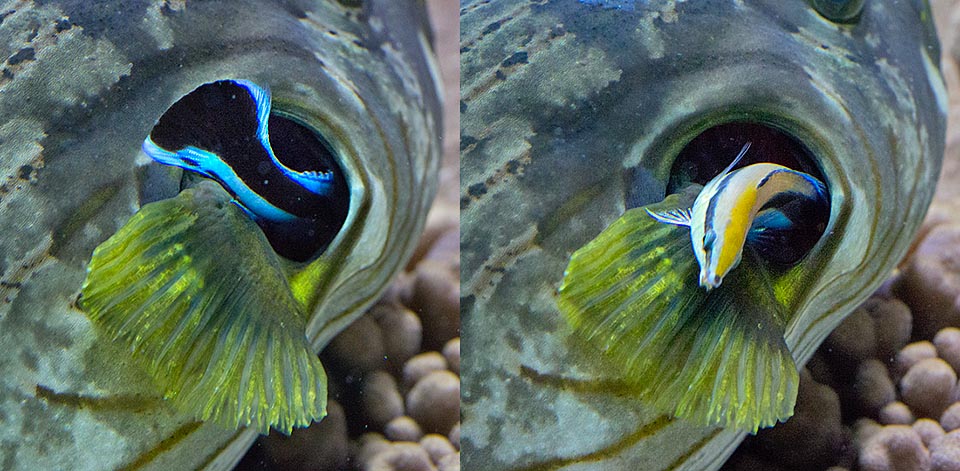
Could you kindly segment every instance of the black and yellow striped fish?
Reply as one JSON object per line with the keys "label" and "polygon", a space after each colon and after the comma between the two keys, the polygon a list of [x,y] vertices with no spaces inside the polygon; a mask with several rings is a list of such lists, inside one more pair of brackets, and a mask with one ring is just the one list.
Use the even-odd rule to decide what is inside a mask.
{"label": "black and yellow striped fish", "polygon": [[[777,164],[758,163],[733,171],[752,144],[748,142],[729,166],[719,175],[705,185],[690,208],[662,213],[647,212],[660,222],[690,227],[693,250],[700,267],[699,285],[709,290],[720,286],[723,277],[740,263],[746,243],[762,253],[765,259],[772,259],[785,263],[795,263],[816,241],[816,237],[808,237],[811,231],[818,237],[823,231],[823,225],[804,217],[814,213],[823,214],[828,205],[828,195],[822,182],[810,175]],[[811,224],[815,227],[806,231],[805,226]]]}

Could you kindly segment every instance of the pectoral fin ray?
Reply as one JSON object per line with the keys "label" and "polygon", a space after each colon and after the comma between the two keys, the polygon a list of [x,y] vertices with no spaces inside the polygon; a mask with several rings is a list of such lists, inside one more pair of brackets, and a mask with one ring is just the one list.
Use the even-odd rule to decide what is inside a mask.
{"label": "pectoral fin ray", "polygon": [[271,427],[288,434],[294,426],[304,426],[325,416],[326,378],[321,364],[305,338],[305,313],[291,292],[278,260],[260,229],[234,204],[226,191],[210,181],[172,198],[143,206],[118,232],[95,250],[82,291],[81,304],[97,327],[109,337],[124,340],[176,408],[201,420],[211,420],[229,427],[251,426],[265,434]]}
{"label": "pectoral fin ray", "polygon": [[559,308],[583,345],[601,350],[609,366],[618,370],[626,383],[635,384],[641,400],[655,408],[700,424],[731,427],[752,432],[792,416],[798,384],[798,371],[783,338],[787,320],[782,306],[776,301],[763,268],[749,253],[742,266],[719,288],[708,292],[697,285],[698,264],[693,255],[688,228],[662,223],[650,216],[689,207],[696,192],[669,196],[664,202],[628,211],[592,241],[573,254],[559,292]]}

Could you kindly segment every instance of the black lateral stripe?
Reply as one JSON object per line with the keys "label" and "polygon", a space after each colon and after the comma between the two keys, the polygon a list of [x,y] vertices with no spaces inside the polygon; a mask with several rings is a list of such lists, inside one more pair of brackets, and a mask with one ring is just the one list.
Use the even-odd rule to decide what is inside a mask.
{"label": "black lateral stripe", "polygon": [[[734,172],[732,171],[724,176],[717,186],[717,190],[711,197],[708,203],[705,219],[707,221],[713,220],[716,208],[718,197],[724,191],[730,180]],[[706,233],[707,228],[704,228]]]}
{"label": "black lateral stripe", "polygon": [[759,189],[761,188],[768,182],[772,175],[778,172],[777,170],[774,171],[769,173],[761,179],[758,183],[756,188]]}
{"label": "black lateral stripe", "polygon": [[822,193],[822,183],[818,180],[807,174],[788,168],[781,169],[777,169],[770,172],[760,180],[757,186],[757,189],[762,188],[774,175],[782,173],[790,173],[799,176],[810,186],[814,193]]}

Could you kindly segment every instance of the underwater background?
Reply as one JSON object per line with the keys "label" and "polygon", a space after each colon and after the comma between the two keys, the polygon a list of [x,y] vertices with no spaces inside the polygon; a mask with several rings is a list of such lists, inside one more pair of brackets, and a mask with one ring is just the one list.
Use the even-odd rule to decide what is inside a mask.
{"label": "underwater background", "polygon": [[336,337],[320,355],[328,374],[329,400],[325,419],[288,436],[275,432],[258,439],[235,469],[244,471],[265,470],[329,470],[348,469],[393,470],[459,470],[459,408],[460,404],[459,351],[459,281],[460,277],[458,192],[459,186],[459,10],[456,0],[427,0],[435,50],[439,58],[444,94],[444,116],[443,155],[438,192],[417,249],[408,264],[382,298],[367,313]]}
{"label": "underwater background", "polygon": [[856,470],[960,470],[960,387],[956,378],[960,369],[960,185],[960,79],[960,2],[953,0],[930,1],[942,47],[941,68],[950,96],[946,145],[942,171],[932,205],[907,257],[901,262],[888,281],[831,334],[803,369],[795,416],[787,422],[747,438],[722,469],[727,470],[798,470],[827,469],[831,471]]}

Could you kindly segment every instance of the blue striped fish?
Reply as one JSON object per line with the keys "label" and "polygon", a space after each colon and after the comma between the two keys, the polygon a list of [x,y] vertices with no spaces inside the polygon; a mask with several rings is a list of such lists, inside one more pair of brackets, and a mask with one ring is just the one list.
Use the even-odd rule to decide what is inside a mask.
{"label": "blue striped fish", "polygon": [[[322,142],[292,120],[271,115],[270,91],[247,80],[222,80],[202,85],[175,103],[160,119],[142,145],[145,153],[159,163],[180,167],[219,182],[233,196],[233,201],[265,231],[275,250],[288,258],[304,261],[322,248],[322,242],[329,241],[342,224],[348,209],[349,193],[342,173],[330,152]],[[271,144],[270,131],[276,136],[277,149]]]}

